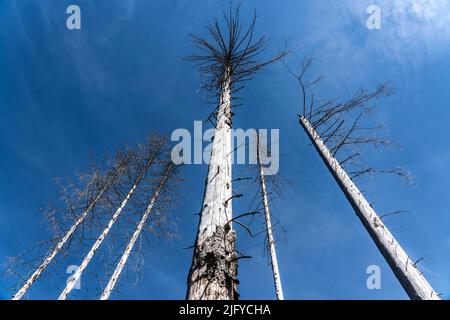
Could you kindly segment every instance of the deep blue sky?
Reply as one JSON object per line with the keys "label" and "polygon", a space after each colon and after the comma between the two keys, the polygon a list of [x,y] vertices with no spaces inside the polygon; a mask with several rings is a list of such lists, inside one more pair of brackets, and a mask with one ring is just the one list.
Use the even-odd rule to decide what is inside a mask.
{"label": "deep blue sky", "polygon": [[[97,159],[117,147],[141,142],[148,133],[156,129],[170,133],[177,128],[192,128],[194,120],[204,120],[212,108],[205,103],[195,67],[182,59],[193,52],[188,33],[205,35],[205,25],[229,6],[227,1],[153,0],[98,0],[92,1],[2,0],[0,8],[0,260],[14,255],[49,236],[36,208],[55,194],[54,177],[69,177],[87,167],[90,157]],[[375,120],[386,123],[387,133],[402,147],[400,151],[367,154],[367,158],[381,167],[400,166],[410,169],[417,180],[412,187],[392,178],[374,178],[363,185],[366,194],[380,214],[397,210],[412,210],[411,214],[392,216],[385,221],[409,255],[416,259],[424,258],[420,265],[430,283],[445,297],[450,297],[450,234],[450,213],[446,205],[450,200],[450,175],[449,120],[450,82],[450,2],[445,0],[283,1],[243,1],[243,21],[256,9],[258,14],[257,33],[272,37],[271,53],[276,52],[288,38],[292,52],[288,60],[292,65],[313,52],[317,60],[314,71],[327,76],[318,93],[330,97],[346,97],[362,86],[369,88],[389,79],[397,90],[396,96],[380,101]],[[284,191],[284,197],[273,204],[273,212],[285,232],[278,232],[278,251],[286,298],[293,299],[403,299],[407,297],[317,155],[297,123],[299,97],[296,85],[281,64],[269,67],[251,82],[243,93],[245,104],[236,114],[234,125],[241,128],[279,128],[281,151],[280,173],[290,184]],[[127,299],[183,299],[192,252],[181,249],[193,243],[198,216],[194,216],[201,204],[206,166],[185,166],[186,183],[178,210],[180,239],[169,241],[156,240],[146,256],[142,281],[135,287],[122,282],[121,293],[112,297]],[[238,248],[254,259],[241,261],[239,268],[240,290],[243,299],[274,298],[270,269],[263,254],[263,238],[251,239],[239,229]],[[56,279],[38,281],[28,298],[55,299],[65,280]],[[82,30],[70,31],[65,28],[66,9],[69,4],[78,4],[82,11]],[[369,30],[365,27],[366,7],[376,3],[382,8],[382,30]],[[368,290],[366,268],[374,264],[382,268],[382,290]],[[0,298],[9,298],[14,281],[1,279]],[[235,201],[235,214],[245,210],[250,194],[241,203]],[[76,296],[95,298],[97,293],[92,291]],[[87,278],[82,287],[89,287],[91,281]]]}

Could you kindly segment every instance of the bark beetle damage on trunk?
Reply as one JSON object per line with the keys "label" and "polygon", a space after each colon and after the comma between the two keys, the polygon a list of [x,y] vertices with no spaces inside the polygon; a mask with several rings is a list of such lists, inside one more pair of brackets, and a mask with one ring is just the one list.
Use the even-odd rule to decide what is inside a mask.
{"label": "bark beetle damage on trunk", "polygon": [[206,39],[191,35],[193,43],[201,52],[188,58],[198,63],[200,74],[204,77],[203,88],[216,98],[218,103],[218,110],[209,116],[208,120],[213,122],[212,118],[216,118],[214,135],[211,150],[211,155],[197,234],[192,262],[188,277],[187,298],[193,300],[232,300],[238,298],[236,277],[237,269],[237,259],[234,248],[236,237],[232,227],[232,165],[233,150],[231,141],[232,137],[231,132],[233,112],[231,106],[231,97],[244,87],[244,83],[266,66],[279,60],[286,55],[285,50],[267,61],[259,62],[257,58],[267,47],[269,42],[264,36],[257,38],[253,35],[256,21],[255,13],[248,28],[243,28],[240,21],[240,4],[235,8],[230,4],[230,12],[224,12],[224,24],[220,23],[216,20],[207,27],[210,38]]}
{"label": "bark beetle damage on trunk", "polygon": [[193,260],[188,280],[188,289],[187,298],[191,300],[231,300],[238,299],[237,286],[237,258],[235,252],[236,235],[232,228],[232,167],[231,130],[232,122],[230,86],[230,78],[226,77],[222,86],[223,90],[221,95],[214,138],[212,145],[211,156],[206,183],[203,204]]}
{"label": "bark beetle damage on trunk", "polygon": [[218,300],[225,299],[236,300],[240,297],[237,291],[238,280],[236,279],[237,273],[237,257],[234,249],[236,238],[235,232],[228,226],[224,228],[219,226],[216,230],[213,235],[205,239],[194,255],[191,289],[192,294],[189,299],[198,300]]}

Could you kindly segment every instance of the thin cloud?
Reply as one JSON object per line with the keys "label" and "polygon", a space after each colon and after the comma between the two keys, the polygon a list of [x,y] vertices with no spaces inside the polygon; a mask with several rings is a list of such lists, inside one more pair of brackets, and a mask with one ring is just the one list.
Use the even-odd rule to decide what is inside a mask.
{"label": "thin cloud", "polygon": [[369,5],[374,4],[380,7],[381,11],[381,16],[382,30],[373,30],[369,32],[374,35],[374,41],[370,41],[366,42],[369,48],[378,50],[383,52],[389,57],[395,58],[399,60],[419,62],[427,56],[440,54],[445,47],[447,47],[450,39],[450,0],[388,0],[368,1],[358,2],[346,0],[345,4],[355,18],[364,26],[368,15],[366,10]]}

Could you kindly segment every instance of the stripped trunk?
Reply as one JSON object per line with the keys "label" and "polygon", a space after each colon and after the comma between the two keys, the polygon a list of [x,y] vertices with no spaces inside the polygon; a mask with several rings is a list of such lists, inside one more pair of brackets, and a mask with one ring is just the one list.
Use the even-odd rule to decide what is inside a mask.
{"label": "stripped trunk", "polygon": [[114,288],[127,261],[134,246],[153,208],[154,204],[157,200],[161,191],[169,176],[172,167],[169,165],[159,185],[152,196],[150,200],[146,210],[139,223],[128,244],[115,270],[103,292],[99,300],[108,300],[112,291]]}
{"label": "stripped trunk", "polygon": [[231,112],[230,81],[229,77],[225,77],[220,98],[215,132],[208,171],[202,208],[192,263],[188,278],[187,299],[192,300],[231,300],[238,299],[237,286],[237,258],[234,250],[236,237],[231,225],[232,213],[232,191],[231,164],[232,160],[231,137],[232,116]]}
{"label": "stripped trunk", "polygon": [[440,298],[418,269],[387,228],[345,171],[334,157],[310,123],[305,117],[300,117],[300,123],[311,140],[319,154],[355,211],[356,214],[362,222],[366,229],[409,297],[414,300],[440,300]]}
{"label": "stripped trunk", "polygon": [[13,296],[12,300],[20,300],[26,292],[31,286],[34,282],[46,269],[56,255],[60,252],[62,248],[69,239],[74,233],[79,225],[82,224],[89,212],[93,209],[96,204],[100,199],[104,193],[108,189],[109,185],[108,184],[103,187],[99,193],[84,212],[82,213],[71,227],[51,252],[44,260],[19,291]]}
{"label": "stripped trunk", "polygon": [[269,205],[266,187],[265,177],[262,163],[261,158],[260,147],[259,134],[257,137],[257,161],[259,169],[261,192],[263,203],[265,218],[266,230],[268,243],[270,254],[273,276],[276,295],[278,300],[284,300],[284,297],[282,287],[275,246],[275,243],[271,221]]}
{"label": "stripped trunk", "polygon": [[132,195],[136,189],[139,183],[145,175],[154,159],[154,158],[148,160],[143,171],[139,175],[127,195],[118,208],[102,233],[98,238],[87,255],[83,261],[80,266],[69,280],[68,280],[65,288],[58,298],[58,300],[66,300],[67,296],[72,290],[75,285],[80,278],[84,270],[87,266],[91,260],[97,250],[105,238],[116,221],[119,217],[123,209]]}

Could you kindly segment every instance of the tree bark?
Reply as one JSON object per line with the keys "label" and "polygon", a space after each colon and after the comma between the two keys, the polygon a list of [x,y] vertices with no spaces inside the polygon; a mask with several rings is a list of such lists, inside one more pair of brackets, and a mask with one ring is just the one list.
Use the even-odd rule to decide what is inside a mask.
{"label": "tree bark", "polygon": [[99,237],[96,241],[87,255],[80,266],[70,279],[69,279],[65,288],[57,300],[65,300],[81,276],[84,270],[87,266],[91,260],[97,250],[109,232],[116,220],[117,220],[126,204],[137,187],[137,183],[133,185],[133,186],[119,207],[114,214],[112,218],[109,222],[107,226]]}
{"label": "tree bark", "polygon": [[99,300],[108,300],[118,280],[123,269],[138,238],[153,208],[154,204],[157,200],[159,196],[161,190],[166,182],[168,178],[171,167],[168,167],[159,185],[152,196],[150,200],[146,210],[132,236],[115,270],[103,292]]}
{"label": "tree bark", "polygon": [[271,222],[269,205],[266,187],[265,177],[264,170],[261,159],[259,135],[257,137],[257,161],[259,169],[261,192],[265,216],[265,220],[267,237],[269,249],[270,250],[271,262],[275,290],[277,299],[280,300],[284,300],[284,298],[281,281],[276,252],[272,226]]}
{"label": "tree bark", "polygon": [[68,280],[65,288],[58,298],[58,300],[66,300],[68,295],[72,290],[75,285],[80,278],[84,270],[87,266],[114,224],[119,217],[123,209],[126,205],[128,201],[131,197],[140,182],[147,172],[156,156],[154,153],[153,158],[148,159],[143,170],[136,179],[132,187],[123,201],[116,211],[111,219],[108,223],[106,227],[96,241],[87,255],[84,259],[80,266],[69,280]]}
{"label": "tree bark", "polygon": [[35,281],[46,269],[56,255],[60,252],[62,248],[68,240],[74,233],[79,225],[83,222],[85,218],[88,214],[94,207],[99,200],[107,189],[109,185],[105,185],[104,187],[90,204],[86,210],[82,213],[71,227],[51,252],[44,260],[37,269],[31,276],[18,292],[12,297],[12,300],[20,300],[27,291]]}
{"label": "tree bark", "polygon": [[440,300],[440,298],[396,240],[368,202],[336,159],[332,155],[327,147],[324,143],[319,135],[305,117],[300,117],[300,123],[315,147],[320,156],[338,184],[376,245],[406,292],[411,300]]}
{"label": "tree bark", "polygon": [[202,208],[192,263],[188,278],[187,299],[192,300],[231,300],[238,299],[237,286],[238,282],[236,278],[237,272],[237,257],[234,250],[236,237],[231,224],[232,216],[232,189],[231,166],[232,160],[231,137],[232,117],[231,112],[230,79],[225,77],[220,98],[215,133],[212,145],[211,155]]}

